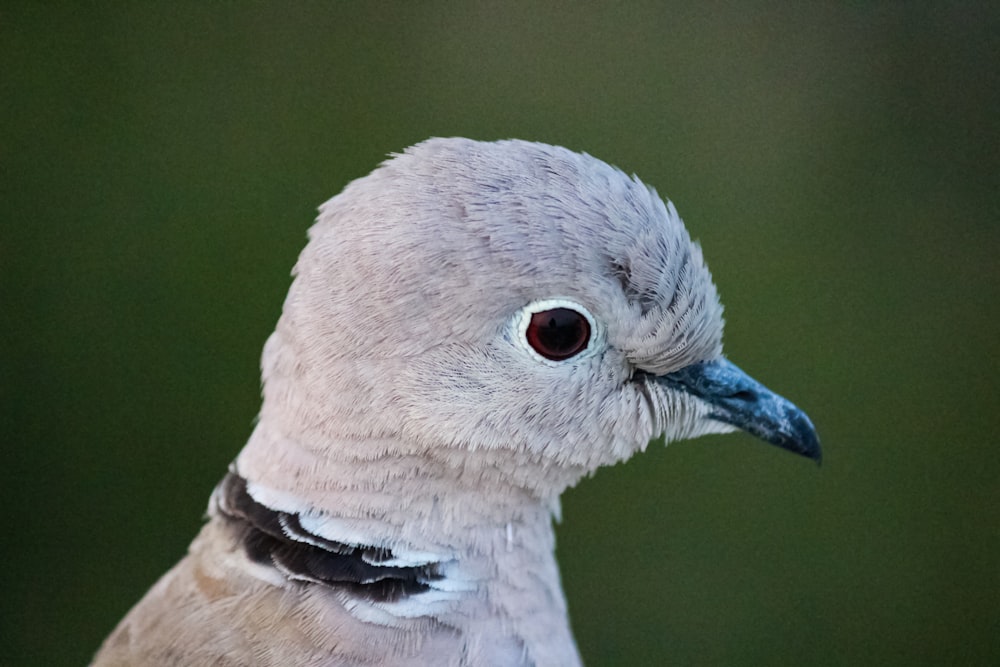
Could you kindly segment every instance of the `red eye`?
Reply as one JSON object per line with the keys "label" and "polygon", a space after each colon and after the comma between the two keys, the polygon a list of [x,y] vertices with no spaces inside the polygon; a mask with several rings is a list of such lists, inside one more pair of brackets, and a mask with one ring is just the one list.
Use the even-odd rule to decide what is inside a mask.
{"label": "red eye", "polygon": [[532,314],[525,333],[527,341],[536,352],[549,360],[560,361],[576,355],[587,347],[592,332],[587,318],[577,311],[567,308],[555,308]]}

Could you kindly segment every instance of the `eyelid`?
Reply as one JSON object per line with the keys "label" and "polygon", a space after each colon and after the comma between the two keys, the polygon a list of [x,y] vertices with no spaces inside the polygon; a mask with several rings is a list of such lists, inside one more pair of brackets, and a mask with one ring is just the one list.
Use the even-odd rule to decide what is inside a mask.
{"label": "eyelid", "polygon": [[[554,297],[530,302],[515,313],[513,321],[517,344],[534,360],[546,366],[555,367],[563,365],[591,354],[603,340],[603,329],[590,311],[580,303],[564,297]],[[532,317],[535,313],[558,308],[566,308],[580,313],[588,322],[591,332],[590,340],[585,348],[578,354],[563,360],[556,361],[548,359],[535,351],[527,341],[526,333]]]}

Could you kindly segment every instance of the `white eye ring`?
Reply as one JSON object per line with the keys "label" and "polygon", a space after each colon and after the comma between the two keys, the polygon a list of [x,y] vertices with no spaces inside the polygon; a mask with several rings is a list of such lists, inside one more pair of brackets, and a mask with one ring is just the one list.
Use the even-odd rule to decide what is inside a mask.
{"label": "white eye ring", "polygon": [[[551,298],[531,302],[516,313],[514,317],[514,324],[517,334],[516,339],[520,347],[534,360],[545,365],[554,367],[579,358],[595,349],[595,342],[603,338],[603,331],[589,310],[575,301],[565,298]],[[535,315],[540,313],[557,309],[564,309],[572,311],[585,319],[589,329],[586,333],[586,339],[583,347],[569,354],[564,358],[551,358],[544,356],[529,342],[529,328]]]}

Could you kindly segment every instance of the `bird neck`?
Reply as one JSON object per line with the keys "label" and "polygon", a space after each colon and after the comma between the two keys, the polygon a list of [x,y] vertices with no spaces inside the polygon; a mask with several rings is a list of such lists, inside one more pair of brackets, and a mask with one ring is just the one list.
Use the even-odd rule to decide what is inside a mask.
{"label": "bird neck", "polygon": [[353,439],[319,444],[291,439],[266,420],[261,420],[234,466],[234,472],[247,481],[247,489],[256,501],[279,511],[318,519],[298,522],[298,527],[318,531],[325,540],[385,549],[396,563],[432,562],[442,584],[433,591],[376,608],[356,605],[351,612],[366,621],[380,622],[388,612],[391,625],[405,619],[428,617],[493,642],[498,631],[523,654],[537,656],[536,664],[572,664],[578,661],[554,553],[553,513],[557,510],[558,497],[543,498],[511,481],[498,465],[473,467],[473,461],[491,460],[480,451],[465,458],[456,452],[442,458],[410,453],[404,443]]}
{"label": "bird neck", "polygon": [[300,431],[293,438],[269,420],[261,419],[235,463],[235,471],[248,482],[260,501],[287,512],[319,513],[343,525],[345,530],[409,550],[457,553],[474,548],[489,535],[498,535],[505,554],[522,530],[534,535],[551,534],[553,516],[559,518],[558,490],[542,493],[526,483],[511,452],[470,451],[459,448],[426,451],[395,440],[341,436],[334,441],[325,433],[315,439]]}

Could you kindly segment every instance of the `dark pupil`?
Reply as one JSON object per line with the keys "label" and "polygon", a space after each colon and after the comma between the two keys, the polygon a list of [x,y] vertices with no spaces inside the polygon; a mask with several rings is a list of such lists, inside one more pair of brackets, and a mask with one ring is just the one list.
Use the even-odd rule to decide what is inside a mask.
{"label": "dark pupil", "polygon": [[561,360],[571,357],[584,349],[589,341],[590,327],[586,318],[576,311],[565,308],[557,308],[533,314],[526,333],[529,344],[541,355],[552,360]]}

